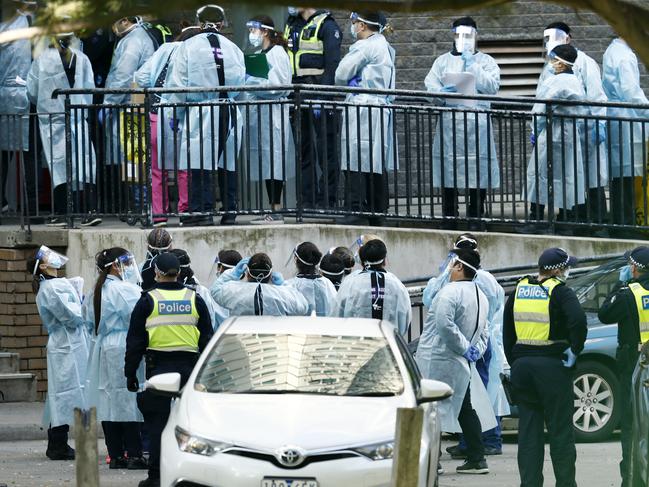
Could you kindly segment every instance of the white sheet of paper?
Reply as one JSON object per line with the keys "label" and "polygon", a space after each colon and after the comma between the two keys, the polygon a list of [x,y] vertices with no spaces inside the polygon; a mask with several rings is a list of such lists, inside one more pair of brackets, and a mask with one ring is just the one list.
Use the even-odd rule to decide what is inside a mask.
{"label": "white sheet of paper", "polygon": [[27,84],[25,80],[18,75],[17,75],[15,79],[15,83],[20,86],[26,86]]}
{"label": "white sheet of paper", "polygon": [[[476,85],[476,78],[473,73],[464,72],[460,73],[445,73],[442,79],[443,85],[455,85],[457,89],[457,93],[469,96],[473,96],[477,94]],[[475,107],[478,103],[474,100],[459,100],[447,99],[447,105],[471,107]]]}

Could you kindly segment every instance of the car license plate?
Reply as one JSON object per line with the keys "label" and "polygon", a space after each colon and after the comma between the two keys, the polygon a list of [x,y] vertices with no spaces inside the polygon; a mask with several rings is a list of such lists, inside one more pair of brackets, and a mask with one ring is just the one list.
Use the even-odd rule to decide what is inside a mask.
{"label": "car license plate", "polygon": [[265,477],[261,483],[261,487],[318,487],[318,483],[316,479],[310,478],[296,478],[292,479],[284,478],[275,478]]}

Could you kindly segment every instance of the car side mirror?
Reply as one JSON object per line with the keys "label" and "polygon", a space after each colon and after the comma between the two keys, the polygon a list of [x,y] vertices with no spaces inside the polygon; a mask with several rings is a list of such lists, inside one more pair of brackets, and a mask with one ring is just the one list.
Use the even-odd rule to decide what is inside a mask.
{"label": "car side mirror", "polygon": [[447,384],[440,381],[428,379],[421,379],[420,384],[420,392],[417,401],[419,404],[444,400],[452,396],[454,392],[452,388]]}
{"label": "car side mirror", "polygon": [[180,397],[181,381],[181,375],[178,373],[166,373],[162,374],[156,375],[146,381],[144,388],[149,391],[155,394],[167,397],[175,398]]}

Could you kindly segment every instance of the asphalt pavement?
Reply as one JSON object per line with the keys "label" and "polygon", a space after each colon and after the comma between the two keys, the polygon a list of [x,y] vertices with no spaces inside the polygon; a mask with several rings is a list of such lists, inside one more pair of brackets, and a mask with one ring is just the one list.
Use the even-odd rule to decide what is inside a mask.
{"label": "asphalt pavement", "polygon": [[[0,487],[3,483],[10,487],[48,487],[75,486],[75,462],[50,462],[44,455],[46,442],[41,440],[31,441],[0,441]],[[442,465],[447,472],[440,477],[440,487],[518,487],[519,481],[516,460],[516,450],[515,437],[510,437],[504,447],[503,455],[487,457],[491,472],[487,475],[459,475],[454,472],[455,468],[461,462],[453,460],[445,453],[442,459]],[[578,444],[577,485],[591,485],[599,487],[619,486],[618,465],[621,453],[619,441],[615,439],[608,443]],[[102,487],[124,487],[137,486],[138,481],[146,477],[146,471],[109,470],[105,462],[100,461],[100,482]],[[548,449],[546,448],[545,471],[546,485],[555,485]],[[99,440],[100,459],[104,460],[106,453],[103,441]],[[443,448],[452,444],[444,441]]]}

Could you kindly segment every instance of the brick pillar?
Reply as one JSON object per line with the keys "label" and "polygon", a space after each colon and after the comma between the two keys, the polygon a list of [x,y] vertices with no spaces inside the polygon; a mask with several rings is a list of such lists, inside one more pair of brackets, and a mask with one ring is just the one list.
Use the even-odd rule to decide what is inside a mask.
{"label": "brick pillar", "polygon": [[42,325],[35,302],[35,296],[32,291],[30,274],[26,272],[26,260],[34,254],[35,249],[0,248],[0,349],[20,354],[20,371],[34,373],[38,379],[38,398],[43,400],[47,389],[46,353],[47,333]]}

